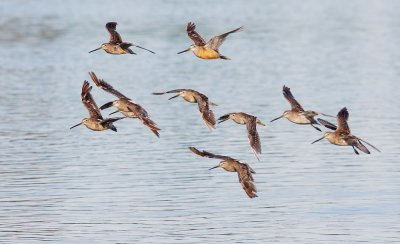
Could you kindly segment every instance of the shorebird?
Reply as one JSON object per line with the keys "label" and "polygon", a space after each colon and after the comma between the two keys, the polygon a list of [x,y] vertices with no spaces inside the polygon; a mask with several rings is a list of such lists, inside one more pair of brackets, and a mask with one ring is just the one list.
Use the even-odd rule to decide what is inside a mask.
{"label": "shorebird", "polygon": [[249,142],[254,154],[259,161],[258,153],[259,154],[261,154],[261,142],[256,127],[257,124],[264,126],[265,126],[265,124],[255,116],[251,115],[241,112],[238,112],[234,113],[229,113],[224,115],[219,118],[218,119],[218,123],[221,123],[227,120],[231,119],[238,124],[242,124],[242,125],[246,124]]}
{"label": "shorebird", "polygon": [[321,131],[321,129],[313,125],[317,124],[318,126],[318,122],[314,119],[315,116],[320,114],[324,116],[333,117],[335,116],[333,116],[313,111],[310,110],[306,111],[303,108],[294,97],[291,92],[289,87],[283,86],[283,94],[284,96],[288,101],[291,105],[291,110],[288,110],[284,111],[283,115],[280,116],[270,121],[272,122],[281,118],[286,118],[290,121],[297,124],[306,125],[310,125],[314,128],[319,131]]}
{"label": "shorebird", "polygon": [[189,48],[178,53],[179,54],[186,52],[191,50],[197,57],[204,59],[218,59],[218,58],[222,59],[229,60],[229,58],[220,54],[218,50],[229,34],[237,32],[243,29],[243,26],[223,34],[216,36],[212,38],[207,42],[195,31],[196,25],[190,21],[187,26],[187,33],[190,39],[192,39],[194,43]]}
{"label": "shorebird", "polygon": [[117,132],[117,128],[112,123],[116,121],[124,118],[125,117],[120,117],[103,119],[101,113],[90,92],[92,88],[88,81],[84,81],[82,88],[81,96],[82,102],[88,111],[91,118],[84,118],[81,122],[76,125],[72,126],[70,129],[78,126],[83,124],[89,129],[96,131],[101,131],[105,130],[110,129]]}
{"label": "shorebird", "polygon": [[192,152],[202,157],[215,158],[222,160],[218,165],[209,169],[209,170],[220,167],[227,171],[232,172],[237,172],[238,174],[239,181],[247,195],[251,198],[257,197],[256,193],[257,191],[252,174],[252,173],[256,173],[248,164],[240,162],[240,161],[230,157],[226,156],[216,155],[206,151],[200,151],[193,147],[188,147]]}
{"label": "shorebird", "polygon": [[203,120],[209,129],[215,128],[216,121],[213,112],[209,109],[209,105],[217,106],[215,105],[218,105],[214,103],[209,101],[208,97],[201,93],[197,91],[190,89],[175,89],[177,90],[172,90],[165,92],[156,92],[151,94],[156,95],[161,95],[169,93],[176,93],[178,94],[168,99],[170,100],[177,97],[181,96],[185,101],[192,103],[197,103],[200,112]]}
{"label": "shorebird", "polygon": [[102,49],[107,53],[116,55],[129,53],[132,54],[137,54],[130,49],[131,46],[140,48],[150,52],[154,54],[154,52],[143,47],[133,44],[134,43],[123,42],[121,37],[119,33],[116,30],[117,23],[115,22],[108,22],[105,26],[110,35],[110,37],[109,42],[105,43],[103,43],[100,47],[89,52],[89,53]]}
{"label": "shorebird", "polygon": [[105,91],[117,97],[118,99],[114,101],[109,102],[101,106],[100,109],[102,110],[113,106],[117,108],[117,110],[109,115],[115,113],[120,112],[127,117],[133,118],[137,118],[146,126],[159,138],[158,130],[161,130],[157,127],[156,123],[151,120],[146,110],[138,104],[134,103],[132,100],[113,88],[112,86],[102,79],[98,79],[94,72],[89,72],[90,77],[96,85]]}
{"label": "shorebird", "polygon": [[337,120],[338,126],[331,123],[322,119],[317,119],[321,124],[330,129],[335,130],[334,132],[326,132],[323,137],[311,143],[312,144],[321,140],[325,138],[332,144],[340,146],[352,146],[354,151],[358,156],[359,152],[354,148],[356,148],[367,154],[370,154],[370,151],[364,146],[362,142],[363,142],[370,146],[379,152],[381,151],[374,146],[362,139],[358,137],[351,134],[347,121],[349,117],[349,114],[346,107],[344,107],[338,112],[337,116]]}

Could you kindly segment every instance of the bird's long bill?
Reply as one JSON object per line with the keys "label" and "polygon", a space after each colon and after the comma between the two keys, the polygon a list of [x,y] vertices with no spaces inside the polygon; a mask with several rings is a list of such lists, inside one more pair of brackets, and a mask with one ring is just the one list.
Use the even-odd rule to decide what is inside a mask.
{"label": "bird's long bill", "polygon": [[173,99],[180,96],[179,95],[179,94],[176,95],[168,99],[169,100]]}
{"label": "bird's long bill", "polygon": [[324,116],[329,117],[336,118],[336,116],[329,115],[324,113],[318,113]]}
{"label": "bird's long bill", "polygon": [[208,169],[211,170],[219,167],[219,165],[215,166],[211,168]]}
{"label": "bird's long bill", "polygon": [[266,126],[263,122],[259,121],[257,123],[262,126]]}
{"label": "bird's long bill", "polygon": [[312,142],[311,144],[313,144],[325,138],[326,137],[322,137]]}
{"label": "bird's long bill", "polygon": [[93,53],[92,52],[102,49],[101,48],[100,46],[99,48],[97,48],[93,50],[89,51],[89,53]]}
{"label": "bird's long bill", "polygon": [[152,51],[143,47],[137,45],[133,45],[135,46],[142,49],[152,53],[154,54],[156,53]]}
{"label": "bird's long bill", "polygon": [[118,111],[119,110],[115,111],[109,114],[110,115],[120,112]]}
{"label": "bird's long bill", "polygon": [[78,126],[82,125],[82,122],[81,122],[69,128],[72,129]]}
{"label": "bird's long bill", "polygon": [[190,51],[190,48],[187,49],[177,53],[178,54],[184,53],[185,52]]}
{"label": "bird's long bill", "polygon": [[282,115],[270,121],[271,122],[275,121],[282,118],[284,116]]}

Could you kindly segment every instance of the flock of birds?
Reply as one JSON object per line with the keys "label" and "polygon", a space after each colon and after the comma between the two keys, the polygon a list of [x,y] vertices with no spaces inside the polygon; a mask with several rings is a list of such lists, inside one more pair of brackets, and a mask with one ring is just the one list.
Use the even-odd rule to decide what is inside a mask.
{"label": "flock of birds", "polygon": [[[117,100],[111,101],[103,105],[99,109],[91,93],[92,86],[85,80],[82,86],[81,99],[89,114],[89,118],[85,118],[79,123],[71,127],[71,129],[80,125],[84,125],[89,129],[96,131],[110,130],[117,131],[113,123],[124,118],[137,118],[158,137],[160,129],[143,107],[124,95],[104,80],[98,78],[93,71],[88,73],[96,86],[117,97]],[[320,118],[314,119],[317,115],[336,117],[326,114],[304,109],[292,94],[289,87],[283,86],[283,95],[291,105],[291,109],[283,112],[281,116],[270,121],[272,122],[281,118],[285,118],[296,124],[305,125],[310,125],[317,130],[322,131],[316,125],[322,125],[334,131],[326,133],[312,144],[326,138],[332,144],[342,146],[351,146],[356,154],[360,154],[357,149],[369,155],[371,153],[363,143],[379,151],[379,149],[362,139],[352,134],[348,125],[349,114],[346,107],[342,108],[337,115],[337,126]],[[254,155],[258,160],[261,153],[261,143],[256,124],[266,126],[263,122],[255,116],[242,112],[227,113],[216,120],[213,112],[209,107],[218,105],[208,100],[207,96],[197,91],[190,89],[176,89],[164,92],[154,92],[153,95],[176,94],[168,99],[179,97],[190,103],[197,103],[202,119],[209,129],[215,129],[216,122],[221,123],[230,119],[239,124],[246,125],[249,142]],[[241,186],[250,198],[258,197],[252,174],[256,172],[249,165],[231,157],[214,154],[207,151],[201,151],[193,147],[188,147],[192,152],[202,157],[214,158],[222,160],[219,164],[211,169],[220,167],[229,172],[237,172]],[[242,30],[242,27],[214,37],[207,42],[195,31],[196,24],[189,22],[186,30],[189,37],[195,44],[177,54],[191,51],[198,57],[204,59],[230,59],[219,53],[219,48],[228,35]],[[129,47],[137,47],[155,53],[150,50],[132,43],[124,42],[116,30],[117,22],[109,22],[105,26],[110,35],[109,41],[98,48],[91,51],[89,53],[102,49],[109,54],[136,54]],[[120,112],[124,117],[103,118],[100,111],[111,107],[117,108],[109,115]]]}

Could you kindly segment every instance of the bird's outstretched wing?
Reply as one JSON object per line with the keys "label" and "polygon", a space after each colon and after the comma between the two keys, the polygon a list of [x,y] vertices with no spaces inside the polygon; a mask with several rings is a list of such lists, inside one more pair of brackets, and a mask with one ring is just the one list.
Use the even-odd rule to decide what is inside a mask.
{"label": "bird's outstretched wing", "polygon": [[215,158],[223,160],[236,160],[230,157],[226,156],[219,155],[213,154],[207,151],[200,151],[194,147],[189,147],[190,150],[194,153],[202,157]]}
{"label": "bird's outstretched wing", "polygon": [[336,130],[337,128],[337,126],[327,121],[320,118],[317,119],[319,123],[327,128],[332,130]]}
{"label": "bird's outstretched wing", "polygon": [[291,105],[291,107],[292,111],[303,112],[304,110],[303,108],[294,97],[291,92],[289,87],[283,86],[283,94],[284,96],[288,101]]}
{"label": "bird's outstretched wing", "polygon": [[256,195],[257,190],[252,175],[252,173],[256,173],[252,170],[250,166],[244,163],[242,163],[238,162],[235,168],[238,174],[239,180],[240,184],[241,182],[242,187],[248,196],[251,198],[257,197],[257,193]]}
{"label": "bird's outstretched wing", "polygon": [[136,117],[146,126],[158,137],[159,137],[159,133],[158,130],[160,130],[155,122],[151,120],[147,112],[143,107],[138,104],[134,103],[131,101],[129,101],[127,107],[128,111],[134,113],[135,117]]}
{"label": "bird's outstretched wing", "polygon": [[337,131],[341,133],[341,134],[345,134],[347,135],[351,133],[347,121],[349,117],[349,114],[346,107],[344,107],[338,112],[337,117],[337,122],[338,124]]}
{"label": "bird's outstretched wing", "polygon": [[170,93],[178,93],[187,89],[175,89],[173,90],[172,90],[164,92],[154,92],[151,94],[156,95],[162,95]]}
{"label": "bird's outstretched wing", "polygon": [[199,46],[203,46],[207,44],[206,43],[204,39],[195,31],[196,25],[194,23],[190,22],[189,22],[187,26],[187,33],[190,39],[192,39],[195,44],[195,45]]}
{"label": "bird's outstretched wing", "polygon": [[98,79],[94,72],[89,72],[89,74],[91,78],[96,85],[98,87],[99,87],[105,91],[110,93],[121,99],[121,98],[126,99],[130,99],[118,91],[116,90],[109,84],[102,79]]}
{"label": "bird's outstretched wing", "polygon": [[216,36],[212,38],[207,42],[206,47],[214,50],[218,51],[219,47],[222,45],[226,38],[229,34],[237,32],[243,29],[243,27],[240,27],[238,28],[223,34]]}
{"label": "bird's outstretched wing", "polygon": [[250,116],[246,122],[248,137],[250,145],[256,154],[261,154],[261,144],[260,140],[259,135],[256,128],[256,117]]}
{"label": "bird's outstretched wing", "polygon": [[103,118],[99,109],[90,92],[92,88],[93,87],[89,86],[89,82],[88,81],[84,81],[82,88],[81,96],[82,102],[88,111],[90,116],[90,118],[103,120]]}
{"label": "bird's outstretched wing", "polygon": [[117,23],[115,22],[108,22],[105,27],[108,31],[110,35],[109,43],[114,44],[118,44],[122,43],[122,39],[118,32],[116,30]]}
{"label": "bird's outstretched wing", "polygon": [[213,113],[212,110],[209,109],[209,104],[208,97],[202,94],[196,92],[194,95],[200,112],[203,120],[209,128],[215,128],[216,121]]}

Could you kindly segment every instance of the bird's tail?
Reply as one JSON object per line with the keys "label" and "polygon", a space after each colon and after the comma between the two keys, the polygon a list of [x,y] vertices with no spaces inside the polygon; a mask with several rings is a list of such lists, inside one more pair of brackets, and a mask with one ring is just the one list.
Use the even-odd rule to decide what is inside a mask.
{"label": "bird's tail", "polygon": [[215,129],[215,125],[216,123],[214,115],[212,111],[210,110],[205,110],[201,112],[201,115],[203,120],[207,126],[210,130],[213,129]]}
{"label": "bird's tail", "polygon": [[146,117],[144,117],[140,118],[140,119],[144,125],[148,127],[157,137],[161,137],[160,136],[158,131],[160,130],[154,121],[153,122],[150,118]]}
{"label": "bird's tail", "polygon": [[354,146],[363,152],[367,154],[370,154],[370,151],[360,142],[362,141],[357,141]]}
{"label": "bird's tail", "polygon": [[220,58],[226,60],[232,60],[230,58],[226,57],[227,56],[220,55]]}

